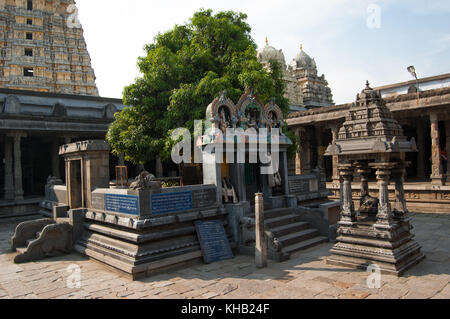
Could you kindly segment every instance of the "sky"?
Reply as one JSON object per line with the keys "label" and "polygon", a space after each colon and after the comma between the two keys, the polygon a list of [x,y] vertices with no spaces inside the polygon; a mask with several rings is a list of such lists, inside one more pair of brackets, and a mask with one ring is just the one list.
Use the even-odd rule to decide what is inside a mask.
{"label": "sky", "polygon": [[260,48],[264,46],[266,36],[270,45],[283,50],[288,65],[297,54],[301,43],[305,52],[315,59],[319,74],[325,74],[336,104],[354,102],[357,93],[364,88],[366,80],[374,87],[413,79],[406,69],[410,65],[414,65],[419,78],[446,73],[450,73],[450,0],[275,0],[271,1],[259,0],[164,0],[76,0],[78,12],[93,67],[97,78],[96,82],[102,97],[122,98],[123,89],[141,75],[136,65],[138,57],[144,55],[144,45],[152,42],[156,35],[188,22],[190,17],[201,8],[212,8],[214,12],[226,10],[240,11],[248,15],[247,21],[252,28],[251,36]]}

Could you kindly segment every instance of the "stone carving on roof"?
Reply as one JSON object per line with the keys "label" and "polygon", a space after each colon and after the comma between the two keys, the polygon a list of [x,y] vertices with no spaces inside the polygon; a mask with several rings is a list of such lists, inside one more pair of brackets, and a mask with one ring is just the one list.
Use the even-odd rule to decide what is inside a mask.
{"label": "stone carving on roof", "polygon": [[206,115],[208,122],[212,124],[212,128],[219,129],[225,133],[227,128],[241,128],[245,130],[253,127],[256,131],[260,128],[279,128],[283,126],[284,121],[283,114],[279,106],[276,104],[274,99],[271,99],[265,106],[253,92],[250,90],[241,96],[237,104],[234,104],[232,100],[228,98],[225,90],[219,94],[207,108]]}
{"label": "stone carving on roof", "polygon": [[417,150],[415,140],[407,141],[402,128],[394,118],[390,110],[387,108],[386,103],[381,97],[380,92],[373,90],[367,81],[365,89],[361,93],[357,95],[356,102],[352,104],[346,116],[346,119],[339,131],[337,140],[327,148],[327,155],[344,155],[370,153],[410,152]]}

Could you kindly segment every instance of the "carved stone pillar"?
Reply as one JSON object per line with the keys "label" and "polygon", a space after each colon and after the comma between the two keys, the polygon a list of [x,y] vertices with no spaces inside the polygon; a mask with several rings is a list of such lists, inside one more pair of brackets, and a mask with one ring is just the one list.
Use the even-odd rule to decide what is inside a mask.
{"label": "carved stone pillar", "polygon": [[432,163],[432,170],[431,179],[433,185],[439,185],[444,186],[445,177],[443,173],[443,167],[441,159],[440,139],[439,134],[438,117],[436,113],[430,114],[431,129],[432,151],[432,157],[431,155]]}
{"label": "carved stone pillar", "polygon": [[14,199],[17,200],[23,200],[23,194],[24,194],[23,190],[22,173],[21,150],[21,138],[26,136],[24,135],[26,134],[15,133],[14,135],[13,133],[14,145]]}
{"label": "carved stone pillar", "polygon": [[401,219],[405,217],[408,213],[403,185],[404,183],[406,172],[406,167],[405,163],[399,163],[392,171],[391,175],[392,177],[392,181],[395,182],[395,196],[394,217],[397,219]]}
{"label": "carved stone pillar", "polygon": [[342,198],[342,202],[341,219],[339,223],[341,225],[347,226],[352,225],[356,220],[356,214],[352,197],[352,186],[351,184],[353,179],[354,171],[352,164],[339,164],[339,173],[343,180],[343,184],[342,191],[343,195]]}
{"label": "carved stone pillar", "polygon": [[323,164],[324,159],[322,153],[321,155],[322,141],[322,133],[321,128],[322,127],[318,126],[314,128],[316,129],[315,130],[317,145],[317,167],[321,169],[325,168],[324,167],[324,162]]}
{"label": "carved stone pillar", "polygon": [[447,167],[447,171],[446,175],[447,185],[449,185],[450,183],[450,161],[449,157],[450,149],[450,120],[447,120],[445,125],[446,135],[446,143]]}
{"label": "carved stone pillar", "polygon": [[5,200],[13,200],[14,198],[14,188],[13,171],[13,167],[12,146],[11,139],[7,136],[5,136],[4,151],[5,161],[5,165],[4,188],[4,196]]}
{"label": "carved stone pillar", "polygon": [[304,128],[300,128],[296,129],[295,133],[299,138],[299,147],[296,154],[295,165],[295,175],[301,175],[305,173],[304,162],[304,158],[303,158],[305,146],[304,148],[304,140],[303,136],[304,132]]}
{"label": "carved stone pillar", "polygon": [[382,165],[380,166],[375,166],[379,189],[379,205],[377,217],[377,221],[374,227],[379,228],[385,228],[390,229],[393,223],[391,206],[389,200],[389,192],[388,188],[392,166],[390,165]]}
{"label": "carved stone pillar", "polygon": [[416,128],[417,130],[417,144],[418,148],[417,167],[417,178],[424,180],[426,179],[425,168],[426,157],[425,140],[425,126],[423,122],[424,121],[418,121]]}
{"label": "carved stone pillar", "polygon": [[360,176],[361,186],[361,196],[364,196],[369,194],[369,188],[368,179],[370,172],[370,170],[367,163],[366,163],[361,162],[357,164],[357,172]]}
{"label": "carved stone pillar", "polygon": [[[338,168],[339,160],[338,155],[333,155],[332,158],[332,179],[334,183],[338,183],[340,180],[340,178]],[[332,144],[333,142],[334,144],[338,137],[339,128],[337,124],[331,126],[332,140]]]}
{"label": "carved stone pillar", "polygon": [[54,141],[52,144],[52,152],[51,156],[52,166],[52,176],[59,178],[61,177],[60,174],[60,165],[59,148],[60,144],[58,141]]}

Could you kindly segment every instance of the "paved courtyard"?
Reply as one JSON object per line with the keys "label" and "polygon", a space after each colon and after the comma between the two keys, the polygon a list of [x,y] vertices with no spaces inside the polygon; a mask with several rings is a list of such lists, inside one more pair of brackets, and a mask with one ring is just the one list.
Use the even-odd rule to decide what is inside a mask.
{"label": "paved courtyard", "polygon": [[[380,288],[369,288],[367,284],[368,273],[329,265],[325,261],[332,244],[327,243],[293,255],[289,261],[281,263],[269,262],[268,268],[257,270],[250,256],[238,256],[234,259],[207,265],[197,264],[134,282],[119,273],[112,271],[96,261],[90,260],[76,253],[64,256],[26,264],[16,265],[11,261],[14,255],[9,249],[9,240],[13,233],[16,221],[0,221],[0,299],[17,298],[117,298],[145,299],[173,298],[272,298],[354,298],[363,299],[392,298],[450,298],[450,214],[416,214],[410,214],[413,218],[414,232],[427,258],[401,277],[382,275]],[[81,288],[68,288],[67,281],[77,273],[67,271],[71,265],[78,265],[81,275]]]}

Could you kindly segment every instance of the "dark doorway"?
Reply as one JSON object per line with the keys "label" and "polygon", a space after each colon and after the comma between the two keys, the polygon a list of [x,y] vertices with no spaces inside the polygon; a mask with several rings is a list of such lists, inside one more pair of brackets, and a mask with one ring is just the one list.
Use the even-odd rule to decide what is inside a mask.
{"label": "dark doorway", "polygon": [[69,189],[69,204],[72,209],[83,208],[83,193],[81,173],[81,160],[74,160],[69,162],[70,178],[68,187]]}

